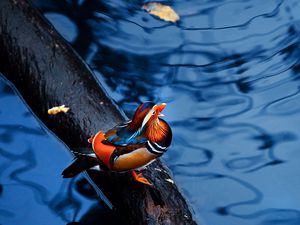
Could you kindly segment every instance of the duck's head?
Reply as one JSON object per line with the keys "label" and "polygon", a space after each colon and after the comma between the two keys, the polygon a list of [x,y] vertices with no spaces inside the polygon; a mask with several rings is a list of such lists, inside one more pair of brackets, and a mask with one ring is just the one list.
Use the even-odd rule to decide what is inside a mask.
{"label": "duck's head", "polygon": [[135,113],[132,120],[132,127],[134,127],[138,129],[143,129],[148,122],[150,123],[151,122],[158,121],[158,118],[163,116],[163,114],[161,113],[166,106],[166,103],[164,103],[157,105],[152,102],[145,102],[140,105],[135,112]]}

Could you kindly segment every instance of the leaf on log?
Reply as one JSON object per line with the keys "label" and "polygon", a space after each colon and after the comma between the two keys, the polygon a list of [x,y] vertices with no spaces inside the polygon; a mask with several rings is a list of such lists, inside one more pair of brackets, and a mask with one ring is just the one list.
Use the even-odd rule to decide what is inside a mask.
{"label": "leaf on log", "polygon": [[55,115],[62,112],[65,113],[67,113],[68,112],[70,108],[66,107],[64,106],[66,105],[63,105],[59,106],[53,107],[48,110],[48,114],[51,115]]}

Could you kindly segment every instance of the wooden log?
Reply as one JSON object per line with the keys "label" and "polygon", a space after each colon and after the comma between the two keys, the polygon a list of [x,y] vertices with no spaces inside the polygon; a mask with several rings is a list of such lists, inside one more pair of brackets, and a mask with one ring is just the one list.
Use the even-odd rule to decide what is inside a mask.
{"label": "wooden log", "polygon": [[[99,130],[105,131],[120,122],[125,120],[125,116],[104,91],[101,85],[95,78],[92,72],[83,61],[46,20],[27,0],[0,0],[0,70],[16,87],[32,110],[42,122],[64,142],[71,148],[88,147],[87,138]],[[155,163],[151,164],[144,175],[152,181],[155,188],[141,185],[133,181],[128,174],[108,173],[90,173],[91,177],[109,198],[115,207],[116,215],[121,216],[130,224],[196,224],[187,203],[174,183],[167,181],[172,179],[167,170],[158,159]],[[49,107],[64,104],[71,108],[70,112],[53,116],[46,114]]]}

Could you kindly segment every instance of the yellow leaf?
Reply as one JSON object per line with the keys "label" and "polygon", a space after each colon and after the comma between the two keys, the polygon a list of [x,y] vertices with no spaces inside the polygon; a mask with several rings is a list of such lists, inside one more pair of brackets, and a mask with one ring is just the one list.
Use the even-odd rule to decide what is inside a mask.
{"label": "yellow leaf", "polygon": [[176,12],[169,6],[161,4],[162,3],[153,2],[149,2],[144,5],[143,4],[143,9],[147,11],[148,13],[156,16],[163,20],[170,22],[175,22],[179,20],[180,19]]}
{"label": "yellow leaf", "polygon": [[65,113],[69,111],[70,108],[66,107],[64,106],[66,105],[62,105],[60,106],[52,107],[52,108],[48,110],[48,114],[51,115],[55,115],[61,112]]}

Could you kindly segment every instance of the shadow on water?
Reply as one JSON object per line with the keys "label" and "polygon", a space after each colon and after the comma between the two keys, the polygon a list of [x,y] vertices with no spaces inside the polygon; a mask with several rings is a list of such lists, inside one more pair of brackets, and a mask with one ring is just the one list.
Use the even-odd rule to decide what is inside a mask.
{"label": "shadow on water", "polygon": [[[49,0],[45,1],[35,0],[34,2],[55,27],[88,63],[111,95],[127,114],[131,115],[138,104],[143,101],[149,100],[169,103],[165,113],[173,128],[174,140],[172,147],[163,159],[171,169],[177,182],[192,205],[201,224],[262,225],[274,224],[291,225],[300,223],[300,199],[298,193],[300,183],[298,177],[300,155],[298,150],[300,133],[297,125],[300,121],[299,92],[300,62],[299,58],[300,46],[300,6],[298,0],[282,1],[261,1],[257,0],[237,1],[182,1],[168,2],[179,13],[181,20],[177,24],[167,23],[149,15],[141,9],[143,1],[109,1]],[[101,215],[109,220],[109,216],[101,212],[101,207],[93,203],[85,213],[80,213],[86,202],[79,199],[79,193],[84,192],[87,199],[92,200],[92,195],[79,180],[61,186],[61,190],[50,199],[43,188],[26,180],[25,185],[39,193],[34,195],[44,201],[65,221],[80,217],[81,219],[69,224],[95,223],[92,215]],[[13,125],[1,124],[0,134],[6,145],[14,143],[16,140],[13,134],[21,122]],[[16,132],[26,132],[41,138],[44,134],[23,124],[21,129]],[[0,99],[11,95],[10,89],[3,90]],[[0,196],[4,196],[6,186],[2,184],[2,192]],[[18,174],[12,177],[24,182]],[[73,190],[80,185],[84,190]],[[69,216],[70,207],[74,216]],[[28,159],[28,163],[34,163],[33,159]],[[21,155],[28,156],[25,150]]]}

